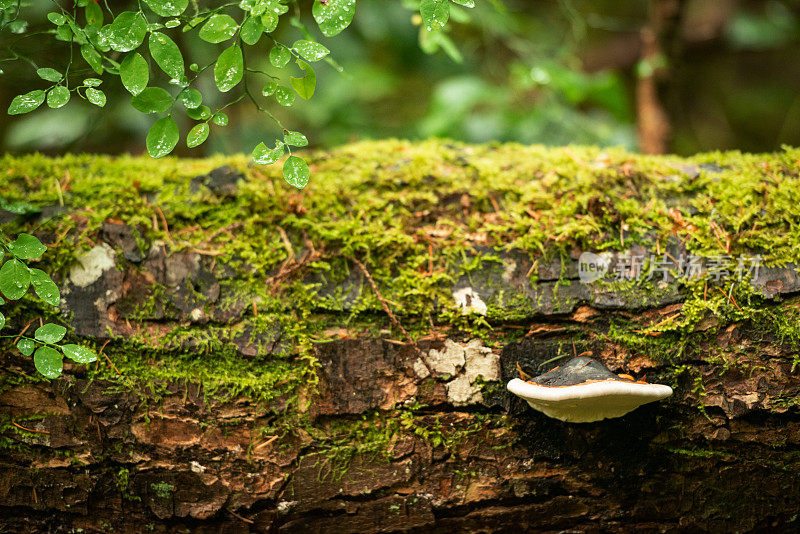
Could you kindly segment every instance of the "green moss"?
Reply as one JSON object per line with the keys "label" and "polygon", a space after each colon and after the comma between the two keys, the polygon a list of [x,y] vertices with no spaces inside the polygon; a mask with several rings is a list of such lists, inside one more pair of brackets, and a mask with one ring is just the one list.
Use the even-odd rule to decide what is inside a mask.
{"label": "green moss", "polygon": [[[460,276],[503,276],[502,251],[519,248],[537,262],[569,258],[577,250],[624,250],[636,243],[652,246],[684,239],[689,250],[703,256],[759,252],[768,266],[800,261],[800,186],[797,148],[770,155],[711,153],[690,158],[637,156],[621,151],[583,147],[551,148],[510,144],[473,146],[440,141],[410,142],[391,140],[359,143],[310,155],[313,178],[304,192],[285,186],[278,168],[251,167],[243,156],[190,160],[70,155],[55,159],[37,155],[2,158],[1,188],[7,201],[26,201],[43,209],[60,204],[53,178],[60,180],[65,209],[44,218],[19,218],[4,227],[10,233],[35,230],[52,246],[38,265],[62,280],[78,255],[95,245],[103,222],[113,218],[136,228],[138,244],[165,242],[171,251],[200,251],[236,274],[219,282],[223,293],[215,308],[230,311],[245,303],[241,324],[179,325],[173,321],[181,315],[168,298],[169,288],[153,284],[127,316],[137,334],[113,342],[104,350],[122,376],[103,360],[88,370],[90,378],[111,378],[119,389],[141,391],[154,400],[167,393],[165,385],[190,378],[202,382],[205,394],[228,399],[242,394],[267,405],[279,398],[287,401],[286,422],[303,419],[295,409],[317,383],[312,344],[334,338],[344,328],[351,335],[403,338],[386,317],[372,288],[348,267],[353,256],[365,262],[390,307],[413,337],[428,334],[432,325],[478,337],[493,345],[522,337],[525,331],[504,329],[505,324],[528,321],[548,302],[558,314],[572,310],[569,279],[539,284],[531,297],[496,287],[487,318],[463,316],[454,306],[449,290]],[[697,328],[702,322],[739,323],[800,353],[800,313],[793,302],[771,304],[746,284],[718,286],[701,281],[684,285],[685,300],[679,315],[662,323],[620,313],[584,331],[603,336],[631,351],[670,363],[674,377],[684,371],[684,361],[699,354],[727,370],[731,364],[742,370],[741,353],[706,350],[718,327]],[[443,447],[454,439],[414,411],[407,429],[398,413],[388,417],[398,425],[358,437],[355,448],[332,441],[327,445],[333,457],[386,448],[385,433],[412,432]],[[192,178],[226,164],[244,174],[236,197],[218,197],[204,187],[191,187]],[[646,308],[671,289],[646,281],[639,283],[609,283],[606,289]],[[283,351],[272,355],[262,343],[257,357],[246,358],[237,353],[234,340],[240,334],[259,344],[280,321]],[[3,308],[5,315],[22,318],[57,312],[40,308],[37,300],[27,298]],[[0,388],[35,378],[22,376],[5,371]],[[341,431],[349,439],[358,434],[361,422]],[[538,282],[535,268],[527,275],[532,284]],[[717,163],[722,169],[696,167],[705,163]],[[150,321],[163,313],[168,324]]]}

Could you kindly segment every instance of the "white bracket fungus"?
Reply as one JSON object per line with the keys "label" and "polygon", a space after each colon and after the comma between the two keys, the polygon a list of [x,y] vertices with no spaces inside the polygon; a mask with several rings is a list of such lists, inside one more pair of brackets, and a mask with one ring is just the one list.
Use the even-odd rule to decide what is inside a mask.
{"label": "white bracket fungus", "polygon": [[669,397],[673,391],[669,386],[635,381],[617,376],[596,360],[585,357],[575,357],[565,364],[554,369],[529,381],[525,381],[517,378],[511,380],[507,386],[508,390],[527,401],[531,407],[551,417],[568,422],[591,422],[609,418],[620,417],[644,404]]}

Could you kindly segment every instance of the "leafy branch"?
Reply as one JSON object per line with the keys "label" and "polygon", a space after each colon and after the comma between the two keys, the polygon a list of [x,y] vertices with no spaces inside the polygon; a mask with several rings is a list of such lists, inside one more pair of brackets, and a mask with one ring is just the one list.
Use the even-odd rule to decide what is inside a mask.
{"label": "leafy branch", "polygon": [[[24,35],[1,49],[9,55],[0,62],[23,61],[35,68],[37,76],[51,85],[15,96],[8,109],[10,115],[29,113],[44,104],[55,109],[66,106],[74,95],[101,108],[107,104],[106,93],[99,87],[104,83],[103,76],[118,77],[122,85],[131,95],[130,104],[141,113],[158,115],[146,135],[146,148],[151,157],[160,158],[172,153],[181,138],[175,114],[182,113],[195,122],[185,135],[187,148],[197,148],[209,138],[212,126],[225,127],[229,121],[223,109],[246,98],[282,130],[283,136],[270,142],[260,142],[252,152],[253,162],[266,165],[275,163],[288,154],[283,164],[283,176],[293,187],[304,188],[309,179],[309,167],[303,158],[292,153],[292,147],[301,148],[309,144],[303,133],[287,130],[260,99],[285,107],[293,106],[296,98],[309,99],[315,94],[317,78],[313,64],[324,60],[336,70],[342,69],[330,56],[329,49],[315,40],[300,18],[299,0],[246,0],[224,3],[212,8],[202,8],[193,0],[138,0],[129,5],[130,9],[115,14],[107,3],[94,0],[77,0],[68,11],[56,0],[51,0],[54,7],[46,16],[52,27],[46,31]],[[441,48],[456,60],[459,52],[446,35],[445,28],[451,14],[451,2],[466,7],[474,7],[474,0],[404,0],[404,4],[418,12],[421,48],[430,54]],[[333,37],[346,29],[354,19],[356,0],[314,0],[311,12],[323,37]],[[36,35],[62,42],[69,51],[64,69],[37,66],[37,58],[22,55],[14,46],[21,40]],[[176,40],[179,32],[223,48],[212,61],[201,68],[195,62],[188,65]],[[23,18],[29,3],[19,0],[0,0],[0,31],[21,35],[27,31],[28,21]],[[237,90],[238,94],[214,111],[203,103],[204,96],[200,89],[192,87],[208,70],[212,70],[215,87],[222,94]],[[271,44],[267,57],[277,75],[247,66],[247,52],[257,47],[266,34]],[[272,34],[286,24],[298,29],[302,37],[290,45],[276,40]],[[165,86],[152,82],[153,63],[169,78]],[[266,78],[260,96],[251,89],[252,83],[260,77]],[[77,51],[85,64],[81,71],[74,67]],[[302,75],[292,75],[295,66]]]}
{"label": "leafy branch", "polygon": [[[31,287],[39,299],[52,306],[58,306],[60,302],[60,293],[58,287],[44,271],[28,266],[26,262],[40,257],[48,249],[36,237],[25,233],[19,234],[13,242],[0,231],[0,293],[8,300],[17,300],[26,295]],[[96,360],[97,356],[90,349],[74,344],[59,344],[63,339],[67,331],[66,327],[52,323],[45,323],[36,330],[33,337],[25,336],[25,331],[15,335],[0,335],[3,338],[15,338],[16,348],[26,357],[33,355],[34,364],[39,373],[48,378],[57,378],[63,370],[63,355],[78,363],[87,364]],[[0,311],[0,331],[5,326],[6,318]],[[7,252],[12,257],[2,262]],[[7,302],[0,296],[0,306]]]}

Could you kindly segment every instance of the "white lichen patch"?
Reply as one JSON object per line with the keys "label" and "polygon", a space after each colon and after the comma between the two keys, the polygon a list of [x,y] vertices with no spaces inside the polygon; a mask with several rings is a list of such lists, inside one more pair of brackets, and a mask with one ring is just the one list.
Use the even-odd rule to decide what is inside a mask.
{"label": "white lichen patch", "polygon": [[463,315],[467,315],[473,313],[480,315],[485,316],[488,310],[487,306],[476,291],[470,287],[467,287],[453,291],[453,297],[457,305],[461,310]]}
{"label": "white lichen patch", "polygon": [[491,349],[482,345],[479,339],[474,339],[467,343],[464,348],[465,356],[465,374],[471,382],[475,381],[478,377],[482,377],[486,381],[496,381],[500,380],[500,359],[499,355],[494,354]]}
{"label": "white lichen patch", "polygon": [[416,374],[419,378],[424,379],[430,376],[430,372],[421,358],[418,358],[413,365],[413,369]]}
{"label": "white lichen patch", "polygon": [[507,283],[511,283],[517,268],[517,262],[512,259],[508,259],[503,261],[503,270],[502,279]]}
{"label": "white lichen patch", "polygon": [[[435,374],[449,378],[455,377],[445,385],[449,402],[457,406],[483,402],[481,387],[482,382],[496,381],[500,379],[500,358],[478,340],[472,340],[463,345],[447,339],[442,350],[431,350],[426,357],[428,364]],[[417,360],[413,366],[416,373],[420,378],[427,378],[430,374],[421,359]]]}
{"label": "white lichen patch", "polygon": [[78,264],[71,269],[69,274],[69,278],[73,285],[80,287],[86,287],[94,283],[101,278],[105,272],[115,267],[116,262],[114,250],[107,243],[103,243],[93,248],[85,254],[77,258]]}
{"label": "white lichen patch", "polygon": [[462,375],[447,383],[446,386],[448,401],[457,406],[462,406],[470,404],[479,403],[483,401],[481,390],[480,386],[474,386],[469,378],[465,375]]}
{"label": "white lichen patch", "polygon": [[465,363],[465,352],[463,347],[449,339],[445,343],[441,351],[434,349],[429,352],[426,359],[430,368],[437,374],[444,375],[455,376]]}

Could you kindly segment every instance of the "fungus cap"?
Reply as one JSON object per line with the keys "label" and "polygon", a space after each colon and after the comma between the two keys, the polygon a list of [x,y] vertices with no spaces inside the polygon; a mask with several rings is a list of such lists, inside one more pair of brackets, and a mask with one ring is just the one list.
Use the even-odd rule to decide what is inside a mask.
{"label": "fungus cap", "polygon": [[620,417],[644,404],[670,397],[673,389],[665,385],[644,383],[621,379],[596,360],[584,357],[578,357],[528,382],[516,378],[510,381],[507,386],[508,390],[526,400],[531,407],[551,417],[568,422],[591,422],[609,418]]}

